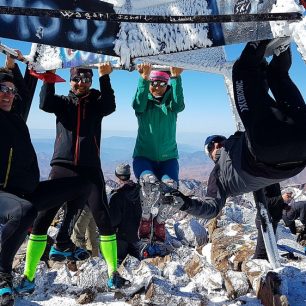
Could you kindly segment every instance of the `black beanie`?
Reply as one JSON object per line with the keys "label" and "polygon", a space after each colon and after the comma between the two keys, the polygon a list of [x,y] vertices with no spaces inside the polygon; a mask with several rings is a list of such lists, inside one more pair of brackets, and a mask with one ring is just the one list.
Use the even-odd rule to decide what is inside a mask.
{"label": "black beanie", "polygon": [[0,72],[0,83],[5,82],[10,82],[14,83],[14,79],[13,74],[9,71],[5,72]]}
{"label": "black beanie", "polygon": [[70,79],[74,79],[72,78],[77,77],[83,76],[81,77],[87,77],[92,78],[93,74],[93,73],[92,69],[82,68],[78,68],[74,67],[70,69]]}

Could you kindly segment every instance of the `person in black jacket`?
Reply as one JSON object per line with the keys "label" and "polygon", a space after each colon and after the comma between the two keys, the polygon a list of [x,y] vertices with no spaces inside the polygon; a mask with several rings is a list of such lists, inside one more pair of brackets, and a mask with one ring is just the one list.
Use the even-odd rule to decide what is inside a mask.
{"label": "person in black jacket", "polygon": [[119,181],[120,187],[112,191],[109,203],[111,220],[112,224],[116,231],[118,250],[118,258],[119,262],[123,261],[125,257],[129,254],[135,257],[139,257],[137,242],[139,241],[138,234],[138,228],[140,223],[142,211],[139,193],[140,186],[129,179],[131,174],[129,164],[120,164],[116,167],[115,174]]}
{"label": "person in black jacket", "polygon": [[[77,68],[70,68],[70,83],[71,89],[68,96],[55,95],[55,87],[53,83],[44,83],[40,93],[40,108],[45,111],[56,115],[56,137],[51,165],[50,179],[65,177],[82,176],[94,184],[87,202],[94,217],[99,231],[100,249],[107,264],[109,277],[108,285],[111,289],[123,286],[123,280],[117,272],[117,252],[116,235],[111,223],[109,214],[103,174],[101,167],[100,156],[101,124],[103,118],[116,110],[114,91],[111,86],[109,75],[112,71],[111,63],[103,63],[98,67],[99,75],[100,91],[91,88],[93,73],[91,69]],[[81,248],[76,248],[70,237],[75,223],[85,205],[85,201],[79,207],[73,202],[68,202],[65,206],[65,215],[56,239],[55,245],[51,248],[50,259],[61,261],[66,259],[73,260],[83,260],[89,257],[89,253]],[[39,213],[34,225],[27,249],[27,255],[24,274],[27,281],[22,288],[21,286],[19,292],[28,292],[27,286],[33,287],[36,269],[40,258],[43,253],[47,237],[47,230],[56,214],[58,208]]]}
{"label": "person in black jacket", "polygon": [[[240,57],[234,64],[232,75],[235,101],[238,112],[245,128],[245,132],[238,132],[227,139],[223,136],[217,135],[207,138],[205,145],[205,150],[215,164],[209,178],[206,197],[201,201],[187,197],[180,193],[174,191],[168,202],[186,212],[202,218],[209,219],[216,217],[224,206],[227,197],[258,190],[267,186],[280,182],[297,174],[303,170],[306,164],[306,107],[303,97],[291,79],[288,72],[292,62],[290,46],[284,47],[278,56],[274,55],[269,64],[263,59],[269,40],[247,43]],[[275,99],[268,94],[270,89]]]}
{"label": "person in black jacket", "polygon": [[[282,218],[283,211],[289,209],[288,202],[290,202],[292,198],[292,193],[286,192],[282,194],[279,183],[265,187],[264,190],[267,202],[267,208],[272,220],[272,227],[275,234],[279,222]],[[268,259],[262,233],[261,227],[261,223],[260,214],[258,210],[255,221],[258,232],[257,242],[255,252],[253,259]]]}
{"label": "person in black jacket", "polygon": [[[16,253],[27,235],[27,230],[32,224],[38,212],[48,208],[59,207],[63,201],[72,200],[83,202],[88,196],[90,189],[90,185],[84,178],[66,178],[49,181],[39,182],[39,170],[36,156],[25,121],[27,111],[25,106],[29,101],[29,95],[22,76],[18,67],[9,56],[6,62],[7,68],[0,68],[0,137],[1,141],[0,150],[0,269],[0,306],[8,306],[14,304],[12,277],[11,273],[13,260]],[[18,50],[18,58],[22,60],[22,55]]]}
{"label": "person in black jacket", "polygon": [[304,240],[306,240],[306,201],[298,201],[296,202],[292,201],[287,209],[283,211],[283,213],[282,217],[285,224],[290,229],[291,233],[296,235],[297,234],[297,230],[295,222],[298,218],[303,225],[303,229],[298,235],[297,241]]}

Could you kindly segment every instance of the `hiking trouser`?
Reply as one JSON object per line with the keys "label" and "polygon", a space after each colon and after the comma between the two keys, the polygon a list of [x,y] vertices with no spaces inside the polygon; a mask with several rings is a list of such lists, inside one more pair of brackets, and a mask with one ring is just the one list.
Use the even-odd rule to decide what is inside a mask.
{"label": "hiking trouser", "polygon": [[117,245],[118,261],[121,262],[123,261],[128,254],[139,259],[140,257],[140,252],[137,246],[137,242],[133,243],[131,243],[125,240],[119,239],[117,241]]}
{"label": "hiking trouser", "polygon": [[73,233],[71,237],[73,242],[75,245],[84,249],[90,250],[93,257],[98,256],[98,242],[97,227],[92,214],[88,206],[85,205],[79,217],[74,226]]}
{"label": "hiking trouser", "polygon": [[[290,78],[288,72],[291,65],[291,53],[289,48],[278,56],[274,55],[269,65],[265,62],[264,57],[266,46],[269,41],[256,42],[248,43],[233,68],[233,85],[236,107],[245,128],[247,136],[249,148],[255,159],[261,162],[272,165],[300,162],[306,160],[306,107],[302,96],[299,91]],[[270,88],[275,100],[267,93]]]}
{"label": "hiking trouser", "polygon": [[[70,236],[71,236],[75,223],[83,209],[85,203],[87,203],[93,215],[99,231],[100,235],[111,235],[115,233],[111,225],[108,208],[104,179],[102,171],[100,168],[86,168],[54,165],[51,170],[50,175],[51,180],[61,177],[68,177],[74,176],[86,178],[90,182],[92,183],[92,188],[88,198],[82,202],[68,201],[64,207],[64,219],[56,238],[56,244],[63,247],[67,245],[68,248],[72,243]],[[34,224],[32,234],[39,235],[45,235],[59,208],[49,210],[39,213],[37,218]]]}
{"label": "hiking trouser", "polygon": [[79,198],[83,200],[87,198],[90,190],[90,184],[85,180],[81,178],[66,178],[57,180],[40,182],[35,191],[25,199],[6,192],[0,192],[0,227],[1,225],[0,234],[1,243],[0,258],[0,272],[11,273],[13,260],[15,255],[26,237],[28,228],[32,225],[38,211],[51,207],[59,207],[65,200]]}
{"label": "hiking trouser", "polygon": [[[256,217],[255,222],[258,233],[256,245],[255,253],[253,258],[256,259],[268,259],[268,258],[263,237],[261,226],[261,220],[259,214],[257,214]],[[279,220],[273,220],[272,218],[272,225],[274,234],[276,233],[277,225],[278,227]]]}
{"label": "hiking trouser", "polygon": [[154,174],[157,178],[157,179],[162,181],[171,179],[178,183],[179,177],[179,167],[178,160],[176,159],[170,159],[165,161],[161,161],[159,162],[150,160],[144,157],[135,157],[133,161],[133,169],[135,177],[139,180],[140,176],[141,176],[145,174]]}

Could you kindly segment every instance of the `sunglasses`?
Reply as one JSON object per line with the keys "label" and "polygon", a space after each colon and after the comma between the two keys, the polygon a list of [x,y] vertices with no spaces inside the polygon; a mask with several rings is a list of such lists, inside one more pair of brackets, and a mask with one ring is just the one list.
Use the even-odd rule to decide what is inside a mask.
{"label": "sunglasses", "polygon": [[16,88],[7,86],[2,84],[0,84],[0,92],[5,93],[7,93],[15,95],[17,92]]}
{"label": "sunglasses", "polygon": [[154,87],[165,87],[169,84],[167,82],[161,81],[151,81],[151,86]]}
{"label": "sunglasses", "polygon": [[83,83],[91,83],[92,81],[92,79],[88,77],[75,77],[70,80],[76,83],[79,83],[81,81]]}

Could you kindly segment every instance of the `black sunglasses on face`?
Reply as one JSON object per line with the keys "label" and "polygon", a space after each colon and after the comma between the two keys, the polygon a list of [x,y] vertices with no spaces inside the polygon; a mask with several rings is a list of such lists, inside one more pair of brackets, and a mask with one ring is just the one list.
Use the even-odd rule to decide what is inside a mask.
{"label": "black sunglasses on face", "polygon": [[161,81],[151,81],[151,86],[154,87],[165,87],[169,84],[167,82]]}
{"label": "black sunglasses on face", "polygon": [[5,93],[9,93],[15,95],[17,92],[16,88],[7,86],[2,84],[0,84],[0,92]]}
{"label": "black sunglasses on face", "polygon": [[76,83],[79,83],[81,81],[83,83],[91,83],[92,81],[92,79],[88,77],[75,77],[70,80]]}

